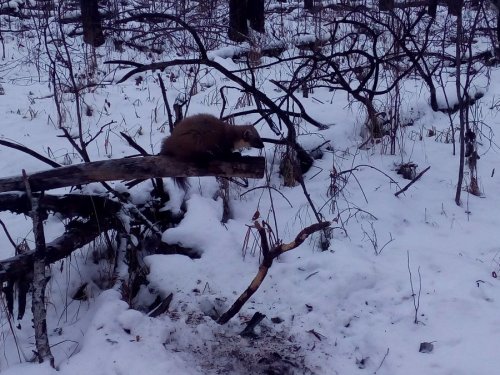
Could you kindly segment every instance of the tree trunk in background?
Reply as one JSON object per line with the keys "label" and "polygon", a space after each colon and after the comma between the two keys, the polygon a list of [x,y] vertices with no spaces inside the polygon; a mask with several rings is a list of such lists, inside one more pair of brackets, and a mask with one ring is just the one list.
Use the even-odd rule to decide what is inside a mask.
{"label": "tree trunk in background", "polygon": [[428,14],[433,18],[435,18],[437,11],[437,6],[438,0],[431,0],[428,7]]}
{"label": "tree trunk in background", "polygon": [[103,34],[102,27],[101,18],[98,9],[98,0],[80,0],[82,20],[83,32],[83,36],[84,42],[93,46],[98,47],[105,43],[105,39]]}
{"label": "tree trunk in background", "polygon": [[494,6],[497,12],[497,19],[496,30],[497,42],[495,50],[496,58],[500,57],[500,0],[491,0],[491,2]]}
{"label": "tree trunk in background", "polygon": [[457,16],[461,13],[464,3],[463,5],[463,0],[447,0],[448,10],[451,15]]}
{"label": "tree trunk in background", "polygon": [[497,23],[496,27],[497,43],[497,48],[500,48],[500,13],[498,14],[497,15]]}
{"label": "tree trunk in background", "polygon": [[264,0],[247,0],[247,17],[250,23],[250,27],[254,30],[264,34],[265,28],[264,5]]}
{"label": "tree trunk in background", "polygon": [[395,4],[394,0],[379,0],[379,10],[382,11],[389,11],[394,9]]}
{"label": "tree trunk in background", "polygon": [[304,9],[308,10],[312,10],[313,9],[314,1],[315,0],[304,0]]}
{"label": "tree trunk in background", "polygon": [[228,36],[230,40],[237,42],[241,42],[245,41],[248,34],[247,17],[247,0],[229,0],[229,25]]}
{"label": "tree trunk in background", "polygon": [[[459,207],[461,204],[461,195],[464,176],[465,154],[465,142],[466,118],[465,111],[468,111],[468,107],[464,104],[464,95],[462,91],[462,84],[464,84],[461,79],[461,54],[462,50],[460,42],[463,38],[463,33],[464,33],[462,21],[462,14],[459,10],[457,14],[457,35],[455,45],[455,60],[456,90],[459,108],[460,142],[459,155],[459,165],[458,178],[455,197],[455,202]],[[449,9],[449,13],[451,13],[451,9]]]}

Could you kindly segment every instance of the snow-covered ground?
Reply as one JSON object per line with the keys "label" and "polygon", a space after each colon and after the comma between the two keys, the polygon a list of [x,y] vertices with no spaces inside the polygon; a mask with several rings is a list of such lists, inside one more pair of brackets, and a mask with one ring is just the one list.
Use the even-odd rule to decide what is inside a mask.
{"label": "snow-covered ground", "polygon": [[[35,346],[30,312],[19,322],[7,319],[4,301],[0,306],[0,372],[10,375],[47,374],[244,374],[273,373],[422,375],[427,374],[495,374],[500,367],[500,286],[496,274],[500,274],[500,172],[500,155],[495,133],[499,133],[500,118],[494,104],[500,96],[500,70],[493,67],[489,81],[477,83],[485,94],[477,104],[485,126],[479,140],[478,176],[482,197],[462,193],[462,207],[454,203],[459,157],[452,154],[452,145],[443,141],[449,128],[448,115],[431,111],[423,85],[406,81],[402,104],[403,114],[415,121],[399,133],[400,142],[396,156],[387,155],[380,144],[366,150],[358,149],[363,115],[356,105],[349,105],[345,93],[318,89],[302,102],[313,118],[330,126],[320,131],[303,123],[299,142],[308,150],[323,144],[324,155],[304,177],[313,201],[334,229],[329,251],[320,251],[316,234],[296,249],[281,256],[273,265],[259,290],[228,325],[220,326],[210,317],[226,310],[245,289],[257,272],[260,260],[255,229],[245,245],[245,237],[256,209],[281,241],[290,242],[302,228],[316,222],[300,186],[282,187],[273,145],[267,144],[264,151],[275,190],[255,189],[240,197],[247,189],[232,186],[232,218],[222,225],[222,201],[213,199],[217,186],[214,178],[192,178],[185,217],[177,227],[166,230],[162,240],[197,249],[203,256],[194,260],[182,255],[152,255],[145,258],[150,283],[139,295],[147,306],[152,290],[164,297],[174,293],[169,312],[155,318],[128,306],[117,289],[102,287],[111,278],[109,265],[93,263],[86,247],[51,269],[48,296],[48,328],[58,371],[45,364],[28,364]],[[28,55],[27,46],[16,45],[16,37],[6,37],[6,58],[0,61],[0,84],[6,93],[0,96],[1,139],[19,142],[61,163],[80,161],[55,124],[57,116],[50,85],[43,79],[39,83],[35,66],[16,63]],[[82,120],[93,135],[106,123],[115,121],[88,149],[92,160],[118,158],[135,153],[118,134],[124,130],[148,151],[158,152],[161,139],[166,135],[163,102],[154,73],[147,73],[142,82],[102,85],[85,94],[85,102],[94,112]],[[43,163],[18,151],[0,146],[1,177],[47,169]],[[192,98],[189,113],[220,113],[212,98],[225,80],[213,73],[201,76],[208,84]],[[33,248],[30,218],[2,212],[0,217],[17,243],[26,238]],[[393,195],[409,182],[395,172],[396,164],[412,161],[418,165],[417,172],[432,167],[402,195]],[[338,172],[356,168],[335,200],[328,193],[333,168]],[[253,339],[239,336],[246,323],[257,310],[266,315]],[[261,87],[271,99],[280,95],[268,81],[283,73],[273,70],[259,77]],[[47,242],[60,235],[64,228],[58,217],[49,217],[45,225]],[[177,210],[182,202],[182,193],[166,178],[172,196],[167,208]],[[0,231],[0,260],[15,253],[4,232]],[[132,190],[132,200],[139,203],[148,197],[147,182]],[[86,301],[71,300],[71,296],[85,281],[90,298]],[[167,95],[173,104],[183,82],[168,82]],[[239,66],[215,51],[212,56],[229,69]],[[257,124],[261,136],[276,137],[264,124]],[[433,343],[432,352],[419,352],[421,343]],[[263,185],[265,181],[251,180],[249,189]],[[229,96],[233,107],[239,94]],[[67,109],[68,122],[76,121]],[[248,122],[258,119],[255,115],[245,117]],[[121,181],[112,185],[123,188]]]}

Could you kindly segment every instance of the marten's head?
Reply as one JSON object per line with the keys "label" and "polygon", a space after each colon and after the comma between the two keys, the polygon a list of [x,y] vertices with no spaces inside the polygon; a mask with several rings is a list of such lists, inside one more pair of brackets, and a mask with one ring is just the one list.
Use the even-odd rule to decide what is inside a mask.
{"label": "marten's head", "polygon": [[234,149],[239,150],[247,148],[254,148],[263,149],[264,145],[260,136],[254,126],[250,125],[246,125],[242,126],[237,126],[241,133],[239,137],[236,140],[234,144]]}

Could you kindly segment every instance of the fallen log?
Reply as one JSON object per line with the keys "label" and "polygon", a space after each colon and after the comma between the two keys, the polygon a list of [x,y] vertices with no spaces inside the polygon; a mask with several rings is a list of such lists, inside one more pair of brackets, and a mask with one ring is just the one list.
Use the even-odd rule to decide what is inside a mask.
{"label": "fallen log", "polygon": [[[243,156],[224,161],[220,160],[207,161],[205,165],[201,166],[197,163],[191,162],[182,162],[166,156],[147,156],[142,157],[106,160],[61,167],[39,172],[28,174],[30,184],[32,191],[38,191],[103,181],[121,180],[144,179],[158,177],[220,176],[232,177],[263,178],[266,161],[263,157],[253,157]],[[19,175],[0,179],[0,192],[17,191],[25,191],[23,177]]]}
{"label": "fallen log", "polygon": [[[58,213],[65,217],[102,217],[100,216],[110,217],[117,214],[122,208],[122,204],[118,202],[101,195],[77,194],[69,194],[60,196],[43,194],[32,194],[36,197],[40,199],[40,204],[45,210]],[[26,193],[14,192],[9,193],[0,193],[0,211],[10,211],[16,214],[28,214],[30,210],[30,203]]]}
{"label": "fallen log", "polygon": [[[46,265],[51,264],[68,256],[74,251],[81,248],[92,241],[103,232],[113,229],[120,229],[121,223],[117,220],[108,219],[100,220],[91,219],[86,222],[76,221],[69,225],[65,233],[46,245],[46,256],[45,261]],[[33,263],[35,255],[35,249],[28,252],[0,261],[0,285],[10,279],[15,280],[32,272],[33,270]]]}

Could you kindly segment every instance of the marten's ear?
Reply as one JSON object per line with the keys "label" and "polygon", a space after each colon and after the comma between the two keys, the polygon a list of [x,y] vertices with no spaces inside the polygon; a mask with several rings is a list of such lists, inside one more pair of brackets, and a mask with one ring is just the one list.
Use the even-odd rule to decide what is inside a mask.
{"label": "marten's ear", "polygon": [[247,142],[249,142],[251,138],[251,131],[247,129],[243,133],[243,140]]}

